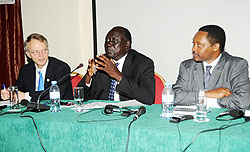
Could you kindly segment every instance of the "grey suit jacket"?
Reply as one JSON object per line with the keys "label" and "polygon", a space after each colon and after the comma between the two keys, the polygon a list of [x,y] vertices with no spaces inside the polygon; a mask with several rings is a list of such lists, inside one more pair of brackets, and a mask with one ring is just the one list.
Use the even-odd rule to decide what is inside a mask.
{"label": "grey suit jacket", "polygon": [[[221,98],[217,100],[218,105],[224,108],[244,108],[242,109],[250,108],[250,85],[248,73],[248,64],[246,60],[238,57],[231,56],[227,52],[223,52],[221,58],[215,67],[209,79],[208,84],[208,90],[210,90],[222,87],[228,88],[233,93],[228,97]],[[180,64],[179,73],[176,83],[172,86],[175,93],[175,105],[190,105],[194,104],[196,99],[197,99],[198,93],[200,89],[204,89],[203,82],[203,77],[204,71],[202,62],[196,62],[192,59],[184,61]]]}

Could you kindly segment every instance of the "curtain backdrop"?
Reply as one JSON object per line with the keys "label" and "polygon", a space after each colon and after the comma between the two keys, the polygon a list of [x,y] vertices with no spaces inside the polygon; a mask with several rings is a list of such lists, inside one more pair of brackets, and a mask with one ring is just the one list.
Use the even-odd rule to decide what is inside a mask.
{"label": "curtain backdrop", "polygon": [[0,88],[1,86],[0,91],[3,87],[3,83],[7,87],[12,86],[15,82],[18,76],[21,65],[22,67],[25,63],[25,59],[24,55],[23,42],[22,20],[20,1],[21,0],[16,0],[15,4],[4,5],[0,5]]}

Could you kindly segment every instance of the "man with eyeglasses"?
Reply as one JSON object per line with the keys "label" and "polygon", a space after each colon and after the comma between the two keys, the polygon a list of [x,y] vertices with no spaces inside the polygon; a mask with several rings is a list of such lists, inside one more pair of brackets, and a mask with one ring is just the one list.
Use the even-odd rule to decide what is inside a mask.
{"label": "man with eyeglasses", "polygon": [[[42,92],[42,91],[51,86],[51,81],[57,81],[70,72],[70,68],[68,64],[53,57],[49,57],[48,41],[45,37],[39,34],[35,33],[29,35],[24,43],[24,51],[28,58],[31,59],[30,62],[21,68],[19,74],[18,78],[13,86],[17,86],[19,91],[18,93],[19,97],[19,100],[26,99],[32,101],[37,101],[38,97]],[[58,83],[60,89],[60,93],[61,99],[73,99],[72,86],[70,76],[68,76],[62,81]],[[1,90],[1,97],[5,100],[9,99],[9,92],[6,90]],[[49,95],[47,91],[40,99],[49,99]]]}

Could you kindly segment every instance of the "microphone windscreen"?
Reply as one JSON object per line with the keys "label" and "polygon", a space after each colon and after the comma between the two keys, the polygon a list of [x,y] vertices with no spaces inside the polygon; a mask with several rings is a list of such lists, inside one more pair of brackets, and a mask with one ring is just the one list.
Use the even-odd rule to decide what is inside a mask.
{"label": "microphone windscreen", "polygon": [[80,63],[77,68],[78,69],[82,67],[83,67],[83,63]]}
{"label": "microphone windscreen", "polygon": [[146,108],[143,106],[141,106],[138,110],[137,114],[140,115],[147,113],[146,112]]}
{"label": "microphone windscreen", "polygon": [[24,99],[21,100],[21,105],[26,106],[27,106],[28,102],[29,104],[28,100]]}

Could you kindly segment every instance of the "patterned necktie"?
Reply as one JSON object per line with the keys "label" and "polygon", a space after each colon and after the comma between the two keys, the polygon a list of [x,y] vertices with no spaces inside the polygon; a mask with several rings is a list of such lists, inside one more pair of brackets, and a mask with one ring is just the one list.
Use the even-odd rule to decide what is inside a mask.
{"label": "patterned necktie", "polygon": [[212,67],[213,66],[206,66],[206,71],[204,75],[203,82],[205,91],[206,89],[207,91],[208,81],[211,75],[210,70]]}
{"label": "patterned necktie", "polygon": [[44,83],[42,73],[39,69],[39,73],[38,71],[39,75],[39,80],[38,87],[38,91],[43,91],[44,89]]}
{"label": "patterned necktie", "polygon": [[[114,94],[117,81],[115,79],[111,79],[111,82],[109,94],[109,100],[114,100]],[[120,65],[118,64],[120,63],[116,63],[116,66]]]}

